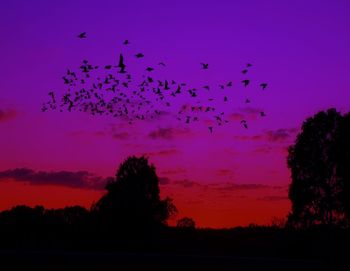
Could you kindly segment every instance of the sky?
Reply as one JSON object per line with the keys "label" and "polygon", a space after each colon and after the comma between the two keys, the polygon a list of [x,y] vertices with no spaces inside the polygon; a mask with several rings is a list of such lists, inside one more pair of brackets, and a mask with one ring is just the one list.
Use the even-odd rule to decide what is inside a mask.
{"label": "sky", "polygon": [[[140,1],[13,1],[3,0],[0,5],[0,211],[18,204],[41,205],[52,208],[78,204],[88,207],[104,193],[104,183],[107,177],[114,176],[120,163],[131,155],[145,155],[157,169],[162,197],[171,196],[180,213],[171,223],[184,216],[193,217],[199,227],[231,227],[253,223],[268,225],[273,217],[284,218],[289,211],[288,189],[290,174],[286,164],[287,149],[295,140],[303,121],[319,111],[334,107],[344,113],[350,110],[349,75],[350,49],[350,1],[255,1],[251,0],[239,1]],[[216,103],[217,111],[224,111],[229,123],[218,127],[213,120],[203,115],[199,122],[187,124],[173,117],[181,105],[193,105],[193,99],[185,95],[168,108],[162,107],[164,114],[151,120],[135,121],[130,125],[125,119],[108,116],[93,116],[87,113],[52,110],[41,112],[41,105],[49,99],[48,92],[64,93],[67,89],[62,79],[68,69],[78,71],[83,59],[100,66],[109,64],[117,65],[120,52],[124,55],[128,68],[139,81],[147,73],[143,70],[149,66],[156,67],[151,76],[185,83],[204,93],[203,86],[211,85],[210,92],[199,97],[199,102],[204,103],[209,96],[221,101]],[[222,90],[217,86],[233,81],[233,87]],[[246,75],[241,73],[247,63],[253,64]],[[80,32],[87,32],[87,39],[76,38]],[[269,86],[263,91],[258,85],[265,81]],[[243,119],[248,121],[248,130],[239,122]],[[242,81],[250,78],[250,85],[245,88]],[[207,70],[201,68],[201,62],[210,64]],[[145,58],[136,59],[134,55],[141,52]],[[221,102],[226,94],[229,98],[228,103]],[[166,67],[159,67],[158,62],[164,62]],[[125,39],[130,41],[129,45],[122,45]],[[266,113],[266,117],[260,117],[261,110]],[[209,132],[208,125],[213,126],[213,133]],[[247,97],[252,103],[245,103]]]}

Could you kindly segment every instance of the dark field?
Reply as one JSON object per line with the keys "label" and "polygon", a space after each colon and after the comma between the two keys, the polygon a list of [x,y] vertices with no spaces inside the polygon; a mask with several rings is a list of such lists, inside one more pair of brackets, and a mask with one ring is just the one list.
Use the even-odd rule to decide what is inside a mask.
{"label": "dark field", "polygon": [[319,260],[291,259],[263,258],[223,256],[193,255],[157,254],[135,253],[105,252],[87,252],[37,251],[33,252],[23,251],[2,251],[0,254],[0,261],[13,270],[29,268],[52,270],[151,270],[250,270],[283,270],[287,271],[292,270],[346,270],[344,269],[337,269],[333,262],[333,269],[330,263]]}

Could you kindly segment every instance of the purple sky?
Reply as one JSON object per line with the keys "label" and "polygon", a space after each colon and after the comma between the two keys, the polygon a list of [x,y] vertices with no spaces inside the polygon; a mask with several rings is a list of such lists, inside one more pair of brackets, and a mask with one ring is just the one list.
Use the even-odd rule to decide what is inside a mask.
{"label": "purple sky", "polygon": [[[175,1],[0,1],[0,132],[0,171],[26,167],[34,171],[51,172],[69,171],[76,172],[84,170],[103,177],[114,175],[117,165],[129,155],[147,155],[157,168],[158,175],[167,180],[161,185],[162,194],[172,196],[180,212],[179,216],[188,215],[197,220],[199,225],[219,227],[251,223],[268,223],[272,216],[285,216],[288,211],[287,189],[289,174],[286,164],[286,147],[292,143],[304,119],[323,109],[334,107],[346,113],[350,106],[349,77],[350,49],[350,1]],[[61,78],[68,68],[75,70],[84,58],[98,65],[115,64],[120,52],[130,57],[141,51],[146,57],[138,62],[130,59],[131,69],[136,72],[149,65],[163,61],[168,65],[164,71],[156,71],[158,76],[186,82],[192,86],[215,85],[233,80],[234,99],[228,105],[232,120],[226,127],[218,127],[213,134],[208,133],[205,123],[187,126],[166,115],[155,121],[137,122],[131,128],[123,121],[105,117],[95,117],[80,113],[41,112],[40,107],[50,90],[66,91]],[[56,180],[47,182],[46,188],[32,176],[26,181],[15,176],[0,179],[0,210],[21,203],[57,206],[75,203],[88,205],[100,195],[101,191],[60,184]],[[244,89],[240,81],[245,78],[241,73],[247,62],[254,64],[248,76],[252,81],[252,87]],[[242,129],[236,114],[243,114],[249,121],[249,130]],[[268,88],[263,92],[257,87],[260,82],[268,82]],[[199,62],[209,62],[209,70],[202,71]],[[87,31],[87,40],[75,38],[82,31]],[[255,117],[259,109],[267,113],[265,118]],[[248,108],[243,101],[248,97],[253,101]],[[127,38],[131,44],[126,47],[121,44]],[[57,199],[50,202],[52,193]]]}

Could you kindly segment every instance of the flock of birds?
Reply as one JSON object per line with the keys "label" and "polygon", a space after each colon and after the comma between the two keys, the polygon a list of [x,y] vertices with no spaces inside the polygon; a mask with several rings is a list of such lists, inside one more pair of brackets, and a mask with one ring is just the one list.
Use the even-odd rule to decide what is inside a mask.
{"label": "flock of birds", "polygon": [[[138,120],[155,119],[163,114],[167,114],[171,107],[176,108],[175,116],[177,120],[188,124],[200,121],[200,119],[211,120],[207,122],[210,133],[214,131],[214,125],[219,126],[226,124],[230,121],[220,106],[215,106],[215,100],[225,103],[229,103],[229,96],[224,94],[218,96],[216,91],[212,91],[212,86],[206,85],[199,88],[188,87],[186,83],[170,80],[160,80],[154,76],[154,69],[166,69],[166,64],[160,61],[155,67],[147,66],[141,80],[137,82],[128,70],[123,54],[120,54],[117,65],[111,65],[99,66],[91,64],[88,60],[83,60],[78,72],[69,70],[62,76],[63,82],[67,89],[60,97],[53,91],[49,91],[50,100],[42,105],[41,111],[46,112],[47,110],[74,111],[86,112],[95,115],[108,115],[126,120],[131,124]],[[233,81],[218,86],[221,91],[233,87]],[[253,65],[248,62],[242,71],[245,76]],[[241,81],[244,87],[248,87],[252,83],[248,78]],[[242,118],[241,123],[242,127],[248,129],[248,121]],[[200,63],[200,67],[204,70],[209,69],[209,63]],[[88,38],[85,31],[76,36],[80,39]],[[145,56],[141,53],[137,53],[132,57],[139,60]],[[259,87],[263,90],[267,89],[268,83],[260,83]],[[124,40],[123,45],[128,46],[131,42]],[[265,112],[260,112],[261,118],[266,116]],[[250,104],[250,100],[246,98],[245,103]]]}

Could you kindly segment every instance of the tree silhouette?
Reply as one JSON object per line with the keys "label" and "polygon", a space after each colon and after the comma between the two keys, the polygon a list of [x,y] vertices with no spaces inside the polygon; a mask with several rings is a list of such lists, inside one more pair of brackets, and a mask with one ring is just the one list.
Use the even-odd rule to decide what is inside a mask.
{"label": "tree silhouette", "polygon": [[177,226],[178,228],[189,229],[195,229],[195,222],[192,218],[188,217],[184,217],[180,219],[177,222]]}
{"label": "tree silhouette", "polygon": [[340,161],[339,170],[343,187],[342,196],[342,201],[344,205],[344,211],[346,216],[350,221],[350,113],[347,113],[342,119],[340,139],[340,145],[341,147],[339,151],[338,156]]}
{"label": "tree silhouette", "polygon": [[306,227],[317,224],[333,225],[344,221],[345,192],[345,187],[349,187],[349,139],[349,115],[343,116],[333,108],[325,112],[321,111],[313,117],[309,118],[303,123],[301,132],[297,137],[295,144],[289,148],[288,160],[288,166],[291,170],[292,182],[289,189],[289,197],[292,202],[292,209],[287,222],[296,226]]}
{"label": "tree silhouette", "polygon": [[116,178],[107,183],[106,187],[107,193],[94,205],[92,209],[99,214],[101,219],[113,226],[129,227],[140,227],[158,224],[158,225],[165,224],[168,218],[177,212],[176,208],[170,198],[160,200],[159,180],[154,166],[148,164],[148,159],[143,156],[139,158],[132,156],[124,161],[120,166],[116,174]]}

